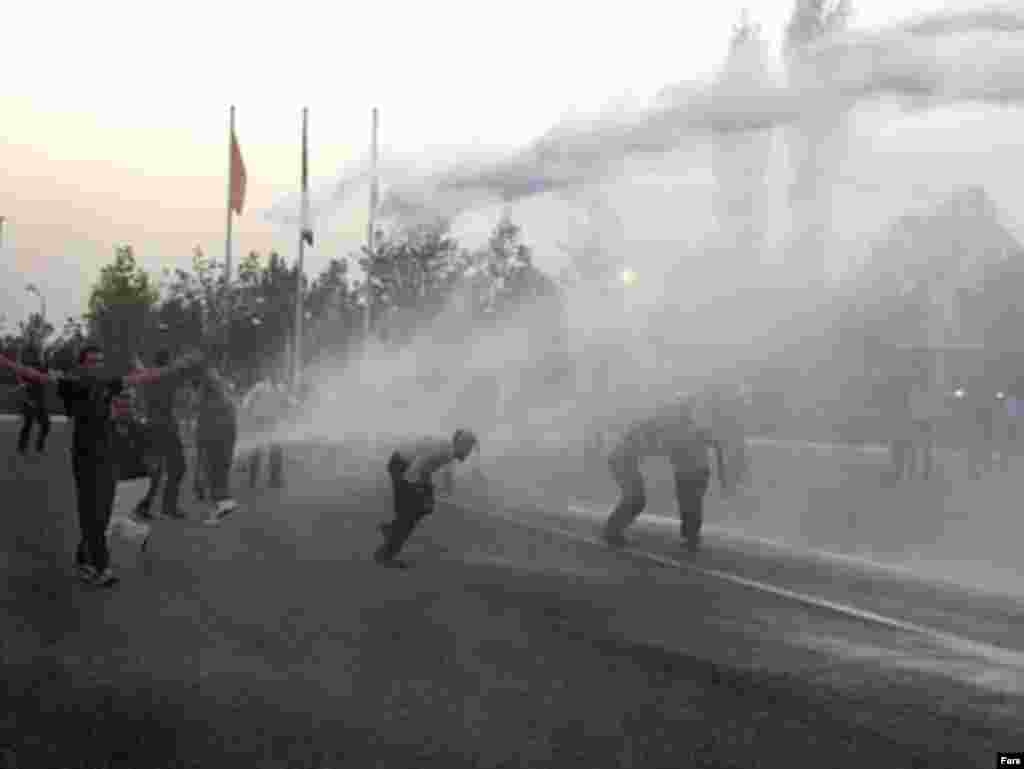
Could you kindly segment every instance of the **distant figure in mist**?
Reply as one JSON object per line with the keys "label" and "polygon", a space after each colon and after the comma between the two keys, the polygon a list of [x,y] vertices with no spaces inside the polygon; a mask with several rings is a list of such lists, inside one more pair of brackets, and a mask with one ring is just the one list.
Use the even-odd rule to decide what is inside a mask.
{"label": "distant figure in mist", "polygon": [[640,470],[640,463],[645,457],[666,456],[673,468],[680,521],[681,539],[692,552],[698,550],[703,519],[703,501],[709,485],[711,473],[708,449],[714,449],[719,479],[725,491],[730,491],[723,447],[713,436],[710,428],[698,424],[693,404],[681,398],[652,417],[634,422],[611,451],[608,462],[612,474],[621,491],[621,499],[606,521],[602,534],[604,540],[611,547],[624,547],[627,543],[623,533],[644,510],[646,503],[644,480]]}
{"label": "distant figure in mist", "polygon": [[[285,416],[288,405],[288,398],[284,387],[266,379],[259,382],[252,388],[243,401],[243,409],[246,413],[253,430],[259,433],[273,433]],[[266,447],[260,446],[252,450],[249,459],[249,476],[250,488],[255,488],[260,481],[264,454],[268,454],[268,488],[284,488],[284,458],[283,449],[279,443],[271,442]]]}
{"label": "distant figure in mist", "polygon": [[913,420],[910,413],[910,384],[902,379],[894,378],[882,385],[882,415],[884,428],[889,435],[889,475],[893,483],[913,478],[914,432]]}
{"label": "distant figure in mist", "polygon": [[992,469],[993,449],[994,449],[997,409],[1002,405],[981,381],[969,382],[967,388],[960,388],[958,400],[961,416],[962,434],[967,442],[967,454],[968,474],[971,480],[979,480]]}
{"label": "distant figure in mist", "polygon": [[399,448],[392,453],[386,467],[392,482],[394,498],[394,519],[378,527],[386,541],[374,552],[374,560],[379,564],[391,567],[403,568],[408,565],[396,557],[421,519],[433,512],[435,501],[433,477],[436,472],[449,468],[453,461],[464,462],[478,444],[478,440],[474,433],[460,428],[450,439],[425,439]]}
{"label": "distant figure in mist", "polygon": [[[21,407],[22,424],[17,441],[17,450],[20,455],[25,456],[30,442],[33,427],[38,422],[39,428],[35,446],[36,452],[40,454],[45,452],[46,441],[51,429],[50,415],[46,406],[46,389],[43,384],[18,377],[19,384],[23,391]],[[21,356],[22,365],[43,370],[43,357],[38,347],[34,344],[26,347]]]}
{"label": "distant figure in mist", "polygon": [[1007,396],[1005,401],[1006,421],[1005,443],[1004,453],[1007,457],[1005,461],[1007,471],[1010,456],[1020,456],[1020,442],[1024,437],[1024,376],[1015,380],[1008,389]]}
{"label": "distant figure in mist", "polygon": [[934,472],[934,443],[935,425],[944,411],[944,396],[931,381],[930,375],[922,369],[912,383],[909,391],[908,404],[910,420],[906,477],[909,480],[917,477],[924,480],[931,478]]}

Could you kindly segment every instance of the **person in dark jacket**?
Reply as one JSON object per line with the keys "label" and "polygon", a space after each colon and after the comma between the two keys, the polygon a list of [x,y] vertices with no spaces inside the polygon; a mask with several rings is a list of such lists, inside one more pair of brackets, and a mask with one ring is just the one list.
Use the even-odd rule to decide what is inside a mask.
{"label": "person in dark jacket", "polygon": [[[45,450],[46,441],[51,429],[50,415],[46,406],[46,385],[18,378],[24,391],[24,397],[21,407],[22,425],[18,437],[17,450],[22,456],[26,454],[34,425],[38,422],[39,429],[35,445],[36,452],[42,454]],[[29,345],[22,354],[22,364],[39,370],[43,370],[43,361],[39,349],[34,345]]]}
{"label": "person in dark jacket", "polygon": [[107,529],[111,518],[118,475],[118,460],[115,455],[113,417],[114,402],[127,387],[155,383],[168,376],[180,375],[199,363],[199,358],[191,356],[168,368],[135,370],[125,376],[113,376],[104,370],[104,353],[97,345],[87,345],[79,353],[77,370],[71,375],[54,376],[42,371],[19,364],[0,354],[0,364],[24,379],[44,385],[56,381],[59,395],[73,424],[71,459],[75,484],[81,537],[75,557],[79,577],[87,584],[104,587],[111,586],[119,581],[110,568],[110,556],[107,541]]}
{"label": "person in dark jacket", "polygon": [[[148,426],[148,434],[154,465],[154,473],[146,495],[136,508],[136,515],[143,519],[152,519],[152,505],[162,478],[163,484],[162,514],[166,517],[181,519],[185,517],[179,507],[180,487],[187,470],[184,449],[175,412],[175,404],[178,390],[182,383],[180,376],[170,376],[144,389],[143,395]],[[162,349],[155,357],[155,363],[158,368],[167,366],[170,362],[170,353]]]}
{"label": "person in dark jacket", "polygon": [[238,508],[230,489],[230,477],[238,431],[236,410],[226,383],[214,370],[207,370],[195,383],[198,395],[198,409],[196,433],[198,464],[197,473],[202,472],[208,494],[215,507],[211,515],[205,522],[210,525],[215,525]]}

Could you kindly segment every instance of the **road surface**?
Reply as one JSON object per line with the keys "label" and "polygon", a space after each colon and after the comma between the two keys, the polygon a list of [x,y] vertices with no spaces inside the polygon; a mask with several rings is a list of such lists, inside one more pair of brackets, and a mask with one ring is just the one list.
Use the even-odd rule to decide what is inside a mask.
{"label": "road surface", "polygon": [[56,429],[50,456],[1,470],[6,526],[1,552],[6,578],[0,604],[7,699],[0,740],[0,766],[384,766],[746,767],[751,766],[991,766],[997,750],[1021,749],[1020,637],[1012,604],[930,588],[901,579],[715,542],[693,562],[684,562],[656,521],[638,527],[634,553],[614,554],[592,543],[593,522],[586,512],[517,507],[462,490],[458,499],[444,501],[409,543],[410,572],[381,571],[368,558],[390,503],[381,473],[356,472],[341,447],[333,469],[309,462],[291,466],[287,491],[240,491],[246,509],[217,529],[160,520],[148,557],[117,541],[114,553],[125,581],[114,591],[85,590],[70,579],[68,566],[75,535],[66,458],[66,427]]}

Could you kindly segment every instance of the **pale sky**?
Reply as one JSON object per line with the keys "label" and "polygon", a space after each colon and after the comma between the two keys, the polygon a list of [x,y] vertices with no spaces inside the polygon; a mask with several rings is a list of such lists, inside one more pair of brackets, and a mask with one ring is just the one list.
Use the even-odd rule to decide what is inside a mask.
{"label": "pale sky", "polygon": [[[297,234],[266,222],[262,213],[281,195],[298,188],[300,111],[310,107],[311,176],[328,179],[367,151],[371,107],[380,107],[382,152],[441,154],[471,144],[517,147],[538,136],[571,109],[594,109],[625,93],[648,95],[671,83],[710,76],[722,63],[731,29],[747,4],[775,50],[793,0],[700,3],[635,0],[627,4],[525,0],[506,4],[456,1],[380,3],[164,3],[58,0],[54,4],[15,3],[5,8],[0,56],[0,169],[0,214],[6,218],[0,311],[12,326],[38,305],[22,288],[34,280],[46,294],[51,320],[83,311],[88,288],[119,242],[131,243],[147,269],[188,265],[194,243],[218,258],[224,250],[228,106],[237,106],[237,132],[248,172],[246,209],[234,226],[235,261],[251,249],[295,255]],[[974,172],[978,150],[995,141],[1020,158],[1021,117],[1014,111],[1002,129],[975,115],[965,135],[957,117],[916,118],[912,141],[881,132],[875,144],[880,156],[925,148],[944,155],[974,140],[973,158],[963,162]],[[307,272],[315,272],[332,256],[346,256],[357,247],[365,228],[366,207],[352,206],[350,214],[307,255]],[[941,0],[855,0],[855,27],[874,27],[944,7]],[[1008,191],[1001,204],[1013,203],[1015,180],[1004,163],[991,163],[991,183]],[[545,233],[525,236],[538,244],[540,265],[545,267]]]}

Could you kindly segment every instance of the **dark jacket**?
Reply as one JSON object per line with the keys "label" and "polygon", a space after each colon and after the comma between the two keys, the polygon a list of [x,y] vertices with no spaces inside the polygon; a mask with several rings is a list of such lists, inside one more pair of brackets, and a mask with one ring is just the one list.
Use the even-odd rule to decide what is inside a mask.
{"label": "dark jacket", "polygon": [[237,432],[237,410],[229,395],[219,383],[205,383],[201,392],[199,401],[196,430],[198,440],[216,439],[221,437],[227,432]]}
{"label": "dark jacket", "polygon": [[124,381],[119,377],[111,378],[89,373],[61,378],[58,382],[58,395],[64,404],[67,415],[73,420],[72,448],[75,453],[102,456],[107,456],[111,449],[113,433],[111,414],[112,399],[124,391]]}

